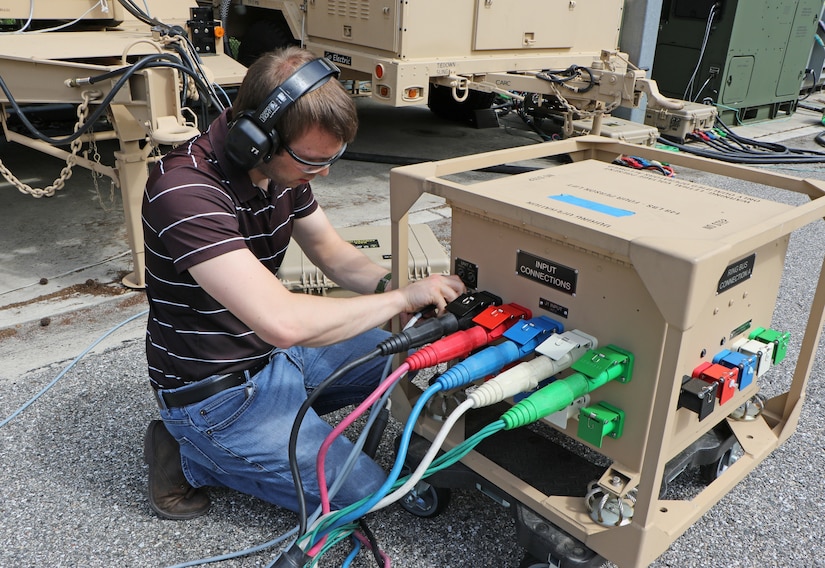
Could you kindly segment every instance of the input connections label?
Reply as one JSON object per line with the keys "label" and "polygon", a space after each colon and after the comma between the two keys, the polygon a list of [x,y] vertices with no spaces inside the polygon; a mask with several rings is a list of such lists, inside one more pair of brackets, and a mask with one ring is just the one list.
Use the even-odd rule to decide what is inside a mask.
{"label": "input connections label", "polygon": [[717,285],[717,293],[721,293],[751,278],[755,262],[756,253],[754,253],[747,257],[731,264],[725,270]]}
{"label": "input connections label", "polygon": [[516,271],[519,276],[541,283],[549,287],[571,295],[575,295],[577,284],[577,271],[569,267],[533,255],[520,250],[517,253],[517,262]]}

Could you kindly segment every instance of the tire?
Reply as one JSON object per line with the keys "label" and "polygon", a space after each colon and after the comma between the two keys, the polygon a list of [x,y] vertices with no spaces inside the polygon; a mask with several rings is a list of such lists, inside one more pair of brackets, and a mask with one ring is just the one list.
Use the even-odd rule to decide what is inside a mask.
{"label": "tire", "polygon": [[529,553],[526,553],[518,567],[521,568],[557,568],[555,564],[551,564],[547,562],[542,561],[536,558]]}
{"label": "tire", "polygon": [[475,120],[475,111],[489,109],[495,100],[495,93],[487,93],[471,89],[465,101],[459,102],[453,98],[451,88],[431,83],[428,98],[428,106],[433,113],[443,119],[466,122],[471,122]]}
{"label": "tire", "polygon": [[238,49],[238,61],[243,65],[248,67],[263,54],[273,50],[297,44],[282,14],[276,11],[271,18],[258,20],[251,24],[243,36]]}
{"label": "tire", "polygon": [[401,507],[413,515],[423,518],[431,518],[440,514],[446,509],[449,504],[451,496],[451,491],[447,488],[437,488],[421,480],[409,493],[400,500]]}
{"label": "tire", "polygon": [[713,463],[700,466],[700,474],[703,481],[707,484],[709,484],[716,480],[732,463],[732,448],[730,448],[717,460]]}

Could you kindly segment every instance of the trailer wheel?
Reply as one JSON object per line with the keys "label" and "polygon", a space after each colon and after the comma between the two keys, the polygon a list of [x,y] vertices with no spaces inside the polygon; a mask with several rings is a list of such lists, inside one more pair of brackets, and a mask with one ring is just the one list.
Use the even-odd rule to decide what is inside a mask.
{"label": "trailer wheel", "polygon": [[429,518],[437,516],[445,510],[449,504],[451,496],[451,491],[447,488],[437,488],[424,481],[420,481],[411,491],[400,500],[401,507],[413,515],[423,518]]}
{"label": "trailer wheel", "polygon": [[700,474],[703,480],[707,484],[709,484],[716,480],[722,473],[728,469],[732,463],[732,448],[729,448],[722,456],[713,463],[700,466]]}
{"label": "trailer wheel", "polygon": [[456,101],[453,97],[451,88],[430,83],[428,99],[428,106],[432,112],[441,118],[448,120],[470,122],[475,119],[475,111],[489,109],[493,104],[496,94],[472,90],[467,95],[467,99],[461,102]]}
{"label": "trailer wheel", "polygon": [[536,558],[529,553],[526,553],[519,566],[519,568],[558,568],[556,564],[551,564],[548,562],[542,561]]}
{"label": "trailer wheel", "polygon": [[248,67],[263,54],[273,50],[297,44],[283,15],[278,11],[272,11],[272,15],[267,15],[267,19],[260,19],[251,24],[243,36],[238,49],[238,61],[245,66]]}

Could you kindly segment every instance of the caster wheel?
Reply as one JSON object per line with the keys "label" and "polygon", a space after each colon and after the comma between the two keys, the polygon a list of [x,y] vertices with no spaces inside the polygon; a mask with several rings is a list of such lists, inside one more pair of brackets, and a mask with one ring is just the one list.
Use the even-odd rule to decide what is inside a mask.
{"label": "caster wheel", "polygon": [[709,484],[716,480],[733,462],[732,457],[732,448],[726,451],[716,462],[700,466],[700,475],[705,483]]}
{"label": "caster wheel", "polygon": [[519,568],[558,568],[558,565],[554,563],[552,564],[545,561],[541,561],[527,552],[519,565]]}
{"label": "caster wheel", "polygon": [[437,488],[423,481],[421,481],[406,495],[399,502],[403,509],[416,516],[424,518],[429,518],[437,516],[445,510],[449,504],[451,493],[449,489],[445,488]]}

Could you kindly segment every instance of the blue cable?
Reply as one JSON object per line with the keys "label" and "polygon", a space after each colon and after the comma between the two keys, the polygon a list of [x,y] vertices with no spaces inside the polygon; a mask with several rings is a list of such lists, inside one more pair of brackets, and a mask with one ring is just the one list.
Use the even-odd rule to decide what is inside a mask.
{"label": "blue cable", "polygon": [[104,334],[82,352],[67,366],[48,384],[39,392],[33,397],[0,423],[0,429],[20,414],[51,388],[82,358],[102,341],[119,328],[138,318],[148,314],[148,309],[129,318],[118,324]]}
{"label": "blue cable", "polygon": [[502,369],[505,365],[513,362],[533,352],[538,345],[552,333],[559,333],[563,331],[563,324],[545,316],[539,316],[511,327],[504,333],[505,341],[497,345],[491,346],[469,357],[447,370],[419,397],[406,420],[394,465],[383,485],[365,502],[351,512],[340,517],[318,534],[327,534],[331,531],[366,515],[376,503],[389,493],[400,475],[416,422],[429,399],[442,390],[450,390],[469,383]]}
{"label": "blue cable", "polygon": [[353,536],[352,539],[354,543],[353,549],[343,562],[340,568],[348,568],[354,560],[360,551],[362,547],[361,542],[357,538]]}
{"label": "blue cable", "polygon": [[404,429],[397,453],[397,458],[383,485],[365,502],[361,506],[347,514],[340,517],[330,526],[319,532],[319,537],[329,533],[337,528],[363,517],[372,507],[390,491],[400,475],[412,435],[412,431],[418,417],[429,399],[442,389],[441,385],[436,384],[428,388],[419,398],[411,411]]}

